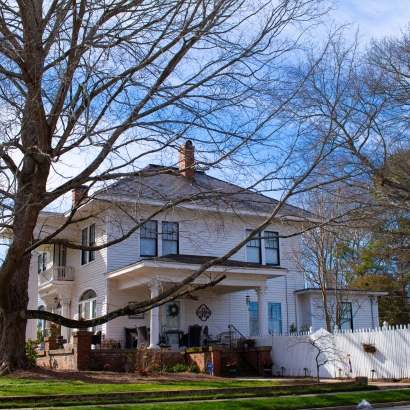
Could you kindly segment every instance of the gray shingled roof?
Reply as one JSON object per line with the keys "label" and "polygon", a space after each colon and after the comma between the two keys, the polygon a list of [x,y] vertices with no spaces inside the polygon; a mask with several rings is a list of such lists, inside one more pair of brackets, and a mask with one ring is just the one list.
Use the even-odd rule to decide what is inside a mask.
{"label": "gray shingled roof", "polygon": [[[222,211],[232,209],[237,212],[244,211],[259,214],[271,213],[277,205],[278,201],[253,191],[244,189],[240,187],[210,176],[201,171],[195,171],[195,177],[192,181],[181,175],[177,168],[173,168],[154,165],[150,165],[142,170],[141,176],[132,178],[125,178],[100,191],[99,194],[134,199],[142,203],[178,201],[184,198],[189,198],[191,203],[201,207],[212,207]],[[312,214],[290,205],[282,207],[281,216],[295,216],[305,218],[311,218]]]}

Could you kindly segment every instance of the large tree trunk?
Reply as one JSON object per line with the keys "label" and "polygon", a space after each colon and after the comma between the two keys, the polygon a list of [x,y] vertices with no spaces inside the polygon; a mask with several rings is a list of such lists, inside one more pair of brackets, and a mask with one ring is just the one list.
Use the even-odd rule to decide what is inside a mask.
{"label": "large tree trunk", "polygon": [[25,352],[25,341],[27,320],[20,318],[21,311],[26,309],[28,304],[28,283],[30,263],[30,254],[23,257],[16,271],[9,289],[2,289],[0,296],[2,306],[7,306],[9,307],[1,310],[0,317],[0,376],[11,372],[15,368],[25,367],[28,363]]}

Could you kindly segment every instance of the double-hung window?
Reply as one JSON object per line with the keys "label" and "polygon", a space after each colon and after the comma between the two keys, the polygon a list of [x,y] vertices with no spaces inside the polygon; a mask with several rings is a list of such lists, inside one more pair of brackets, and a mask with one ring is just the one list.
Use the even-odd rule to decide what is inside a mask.
{"label": "double-hung window", "polygon": [[266,265],[274,265],[278,266],[279,264],[279,236],[278,232],[265,231],[264,233],[265,241],[264,239],[265,245],[265,253]]}
{"label": "double-hung window", "polygon": [[179,254],[179,226],[178,222],[162,222],[162,255],[175,254]]}
{"label": "double-hung window", "polygon": [[268,302],[268,317],[269,323],[268,321],[269,333],[273,335],[273,332],[280,334],[282,333],[282,322],[281,309],[281,305],[280,303]]}
{"label": "double-hung window", "polygon": [[[261,264],[262,263],[261,246],[260,232],[253,237],[253,239],[248,242],[247,242],[246,246],[247,262],[249,262]],[[246,234],[247,236],[250,234],[251,230],[246,230]]]}
{"label": "double-hung window", "polygon": [[258,313],[258,302],[250,302],[248,306],[249,314],[249,333],[252,337],[259,334]]}
{"label": "double-hung window", "polygon": [[144,257],[148,257],[157,256],[157,246],[158,226],[157,221],[152,220],[147,222],[141,227],[140,232],[140,256]]}
{"label": "double-hung window", "polygon": [[49,253],[47,252],[40,252],[38,255],[38,274],[42,273],[43,272],[47,269],[47,265],[49,261]]}
{"label": "double-hung window", "polygon": [[[93,224],[88,227],[82,230],[81,240],[81,244],[84,246],[95,246],[95,224]],[[81,265],[83,265],[94,260],[95,260],[95,251],[93,250],[90,251],[86,250],[81,250]]]}
{"label": "double-hung window", "polygon": [[340,305],[340,310],[339,314],[340,318],[340,328],[343,329],[348,330],[352,330],[353,328],[352,302],[341,302]]}
{"label": "double-hung window", "polygon": [[[279,233],[271,231],[266,231],[256,234],[246,245],[246,261],[259,264],[267,265],[280,266],[279,240]],[[251,230],[249,229],[245,231],[247,236],[250,234]]]}
{"label": "double-hung window", "polygon": [[[85,320],[93,319],[97,317],[97,295],[94,290],[90,289],[83,293],[79,300],[78,307],[78,319],[80,320],[81,318]],[[88,328],[88,330],[94,331],[94,328]]]}

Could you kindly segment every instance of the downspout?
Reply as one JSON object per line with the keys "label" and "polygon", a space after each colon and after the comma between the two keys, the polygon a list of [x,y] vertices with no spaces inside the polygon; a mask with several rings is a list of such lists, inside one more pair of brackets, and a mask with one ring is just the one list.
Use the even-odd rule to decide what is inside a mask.
{"label": "downspout", "polygon": [[287,274],[285,277],[285,283],[286,301],[286,322],[287,328],[286,326],[287,331],[285,332],[283,332],[283,328],[281,333],[288,333],[289,329],[289,317],[288,300],[288,291],[287,278]]}
{"label": "downspout", "polygon": [[374,296],[372,296],[374,295],[370,296],[371,311],[372,325],[372,329],[374,329],[374,315],[373,300]]}

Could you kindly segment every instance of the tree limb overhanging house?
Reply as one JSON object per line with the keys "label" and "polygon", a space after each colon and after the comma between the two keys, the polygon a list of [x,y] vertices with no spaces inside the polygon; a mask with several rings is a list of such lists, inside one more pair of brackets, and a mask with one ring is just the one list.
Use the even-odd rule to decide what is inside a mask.
{"label": "tree limb overhanging house", "polygon": [[[224,254],[246,237],[251,230],[265,220],[277,206],[277,200],[209,176],[206,172],[194,169],[194,146],[189,140],[180,147],[179,169],[164,168],[163,174],[160,165],[148,165],[138,178],[125,178],[87,197],[86,186],[73,190],[73,207],[80,199],[84,202],[79,209],[80,221],[37,248],[31,264],[30,291],[30,309],[42,309],[58,313],[67,318],[88,320],[125,306],[132,302],[137,303],[151,298],[179,283],[206,262]],[[193,344],[184,337],[190,326],[200,325],[211,338],[229,330],[227,326],[232,325],[247,337],[265,336],[274,333],[280,334],[322,327],[320,300],[317,289],[305,289],[303,277],[294,262],[295,249],[300,249],[300,237],[301,221],[306,222],[312,215],[296,207],[285,205],[273,222],[229,259],[217,266],[213,266],[188,286],[184,298],[169,301],[144,313],[119,317],[96,327],[92,331],[101,331],[104,338],[120,341],[123,347],[135,347],[138,342],[135,327],[146,326],[149,331],[149,346],[156,349],[162,335],[166,333],[170,344],[176,348]],[[380,292],[363,291],[346,297],[343,327],[352,329],[379,325],[376,299]],[[42,212],[38,221],[36,235],[42,239],[65,223],[68,214]],[[190,293],[188,287],[217,280],[226,277],[214,286]],[[36,338],[37,321],[29,320],[27,337]],[[111,242],[110,246],[92,251],[81,249],[81,245],[93,247]],[[62,334],[66,340],[71,341],[71,329],[62,326]],[[152,216],[140,229],[133,231],[135,223]],[[79,244],[79,249],[65,246],[65,241]],[[190,197],[191,201],[178,204],[178,199]],[[195,343],[202,345],[205,339],[202,335]],[[128,234],[128,238],[119,242],[115,240]],[[39,326],[43,328],[46,324],[42,320]]]}

